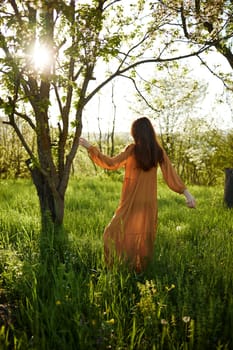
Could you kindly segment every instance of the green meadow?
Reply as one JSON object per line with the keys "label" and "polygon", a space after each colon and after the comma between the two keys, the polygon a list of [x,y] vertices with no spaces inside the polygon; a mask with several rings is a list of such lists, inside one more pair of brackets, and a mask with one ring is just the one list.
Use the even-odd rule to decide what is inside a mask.
{"label": "green meadow", "polygon": [[41,245],[39,208],[36,192],[30,180],[1,180],[0,185],[0,349],[29,350],[90,350],[94,349],[137,350],[196,350],[233,349],[233,227],[232,210],[225,208],[223,202],[223,185],[218,187],[188,187],[197,200],[197,209],[193,210],[186,207],[184,197],[170,191],[160,178],[158,188],[159,217],[154,258],[147,270],[143,274],[137,275],[123,266],[115,266],[110,270],[104,265],[102,235],[118,204],[121,188],[121,174],[108,175],[102,172],[96,176],[72,178],[67,192],[64,227],[60,241],[61,257],[54,248],[55,233],[48,233],[43,260],[40,254]]}

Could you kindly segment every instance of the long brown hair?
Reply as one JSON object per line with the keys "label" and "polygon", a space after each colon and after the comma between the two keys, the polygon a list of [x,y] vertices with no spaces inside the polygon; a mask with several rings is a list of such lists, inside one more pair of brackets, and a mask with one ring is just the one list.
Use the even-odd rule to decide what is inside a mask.
{"label": "long brown hair", "polygon": [[163,162],[163,151],[156,138],[156,135],[153,127],[149,119],[145,117],[143,117],[134,121],[131,128],[131,133],[134,139],[135,143],[135,155],[138,166],[145,171],[149,170],[153,167],[157,166],[157,164]]}

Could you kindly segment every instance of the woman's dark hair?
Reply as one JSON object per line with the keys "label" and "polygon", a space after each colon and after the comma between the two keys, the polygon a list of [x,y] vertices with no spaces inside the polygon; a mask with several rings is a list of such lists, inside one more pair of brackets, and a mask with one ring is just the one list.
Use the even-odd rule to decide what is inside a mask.
{"label": "woman's dark hair", "polygon": [[153,167],[157,166],[157,164],[163,162],[163,151],[156,138],[156,135],[153,127],[149,119],[145,117],[143,117],[134,121],[131,128],[131,133],[134,139],[135,143],[135,155],[138,166],[145,171],[149,170]]}

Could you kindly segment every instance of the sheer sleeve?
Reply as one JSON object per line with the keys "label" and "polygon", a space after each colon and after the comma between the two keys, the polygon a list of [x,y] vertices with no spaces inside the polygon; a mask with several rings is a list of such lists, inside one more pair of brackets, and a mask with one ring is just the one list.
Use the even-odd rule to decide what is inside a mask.
{"label": "sheer sleeve", "polygon": [[129,145],[124,151],[117,155],[113,157],[110,157],[103,154],[100,151],[97,147],[91,146],[88,150],[89,155],[91,159],[92,159],[94,163],[105,169],[111,170],[115,170],[119,168],[124,166],[128,157],[132,154],[133,145]]}
{"label": "sheer sleeve", "polygon": [[170,160],[167,155],[165,151],[163,149],[163,156],[164,160],[163,161],[160,165],[161,170],[163,175],[163,177],[169,188],[175,192],[182,194],[186,188],[185,184],[183,182],[172,165]]}

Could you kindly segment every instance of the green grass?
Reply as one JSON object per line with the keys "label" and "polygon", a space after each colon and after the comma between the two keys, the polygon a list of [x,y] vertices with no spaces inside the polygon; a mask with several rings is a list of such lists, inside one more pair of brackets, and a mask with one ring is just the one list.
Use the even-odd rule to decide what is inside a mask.
{"label": "green grass", "polygon": [[159,221],[156,238],[154,259],[145,273],[137,276],[122,266],[114,266],[111,271],[104,266],[102,236],[104,228],[110,220],[119,201],[121,188],[121,174],[117,175],[113,178],[103,174],[95,177],[72,178],[67,192],[64,228],[69,238],[69,245],[62,247],[64,251],[64,260],[58,261],[51,245],[48,250],[48,259],[42,263],[39,259],[40,218],[35,189],[29,180],[0,181],[0,303],[4,308],[4,312],[0,310],[0,349],[29,350],[90,350],[95,349],[135,350],[182,349],[192,350],[233,349],[233,298],[232,294],[233,246],[232,210],[226,209],[223,204],[223,188],[189,187],[197,200],[197,209],[191,210],[186,207],[184,197],[172,192],[160,181],[158,194],[159,208]]}

